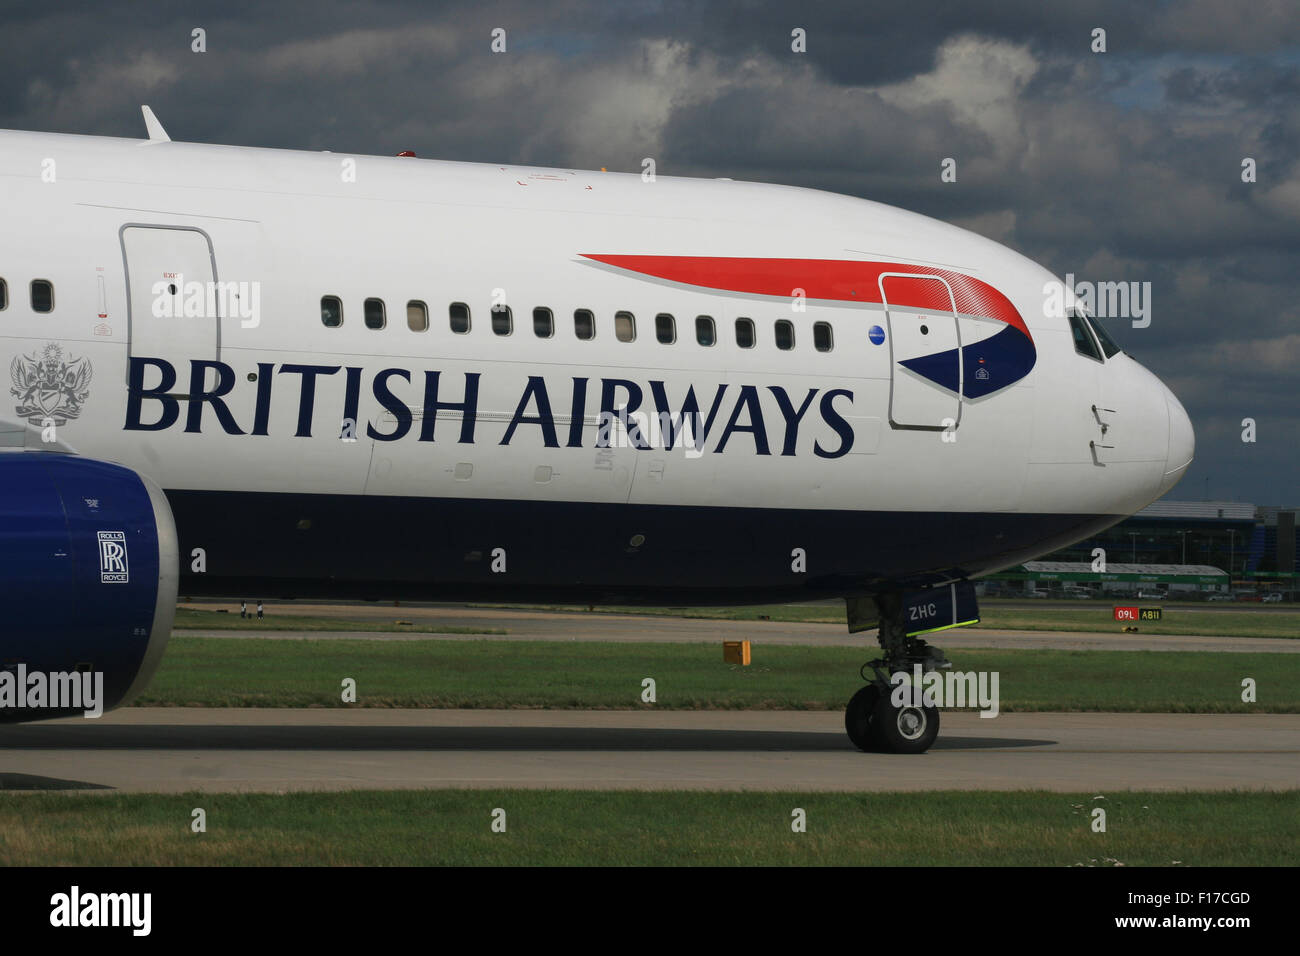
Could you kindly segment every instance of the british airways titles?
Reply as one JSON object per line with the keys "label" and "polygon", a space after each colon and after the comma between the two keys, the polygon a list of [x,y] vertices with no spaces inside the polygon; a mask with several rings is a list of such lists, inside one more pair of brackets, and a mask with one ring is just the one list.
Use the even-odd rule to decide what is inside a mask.
{"label": "british airways titles", "polygon": [[[794,395],[782,386],[718,383],[710,393],[687,385],[684,394],[670,395],[666,382],[573,376],[549,384],[543,376],[529,374],[499,444],[508,446],[523,429],[537,429],[546,448],[584,448],[584,427],[593,404],[597,405],[598,424],[592,448],[624,444],[643,450],[680,447],[702,453],[711,434],[718,436],[710,451],[718,454],[739,446],[760,455],[795,456],[801,428],[810,421],[824,425],[812,443],[812,454],[829,460],[846,456],[853,446],[854,433],[846,417],[855,396],[848,388],[794,390]],[[125,430],[163,431],[180,424],[182,402],[186,403],[183,432],[198,433],[214,423],[228,435],[270,435],[272,394],[276,388],[296,389],[297,411],[294,438],[312,438],[321,381],[343,381],[343,397],[332,421],[342,423],[343,431],[358,420],[365,370],[360,366],[257,363],[253,420],[238,422],[227,401],[239,382],[233,367],[217,360],[189,360],[189,389],[177,394],[178,369],[166,359],[138,356],[130,358]],[[365,423],[365,436],[376,441],[397,441],[416,433],[418,441],[435,442],[439,412],[459,419],[454,441],[469,445],[479,440],[479,403],[481,372],[463,372],[451,383],[438,371],[389,367],[370,376],[369,391],[391,419]],[[779,420],[763,411],[763,393],[770,395],[779,410]],[[413,406],[422,409],[417,428]]]}

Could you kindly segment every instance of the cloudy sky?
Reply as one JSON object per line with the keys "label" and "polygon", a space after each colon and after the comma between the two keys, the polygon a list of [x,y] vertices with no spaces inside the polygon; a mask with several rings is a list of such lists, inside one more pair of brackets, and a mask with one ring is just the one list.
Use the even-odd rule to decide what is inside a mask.
{"label": "cloudy sky", "polygon": [[[642,157],[655,157],[658,173],[773,181],[858,195],[951,221],[1009,245],[1057,273],[1091,281],[1151,282],[1152,312],[1148,329],[1111,319],[1112,335],[1181,396],[1197,428],[1197,461],[1171,498],[1223,498],[1300,506],[1300,8],[1294,0],[1152,2],[1117,0],[880,3],[464,2],[108,3],[6,0],[0,14],[0,127],[143,137],[139,105],[148,102],[177,140],[387,154],[412,148],[422,157],[640,171]],[[957,183],[939,181],[942,158],[958,159]],[[492,29],[506,30],[506,53],[490,51]],[[1241,442],[1243,418],[1257,421],[1257,442]],[[1242,183],[1244,157],[1256,161],[1257,182]],[[191,51],[195,27],[206,30],[206,53]],[[791,51],[795,28],[806,31],[806,53]],[[1092,52],[1095,28],[1105,29],[1106,53]]]}

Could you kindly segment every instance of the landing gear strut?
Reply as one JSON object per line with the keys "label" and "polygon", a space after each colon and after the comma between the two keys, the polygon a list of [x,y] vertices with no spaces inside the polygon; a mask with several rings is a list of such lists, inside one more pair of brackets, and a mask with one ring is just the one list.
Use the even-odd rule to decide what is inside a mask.
{"label": "landing gear strut", "polygon": [[[930,748],[939,733],[939,710],[931,705],[910,706],[910,701],[902,701],[907,706],[896,706],[893,698],[898,685],[890,683],[890,676],[901,671],[911,680],[915,666],[920,665],[923,673],[951,666],[941,651],[918,638],[907,636],[904,621],[904,603],[899,592],[887,592],[870,599],[848,598],[850,630],[855,630],[855,621],[874,616],[878,622],[878,639],[884,655],[863,665],[863,678],[870,681],[852,697],[845,711],[845,728],[852,743],[861,750],[905,754],[923,753]],[[873,610],[862,606],[868,600],[875,602]],[[867,668],[871,669],[873,677],[866,676]]]}

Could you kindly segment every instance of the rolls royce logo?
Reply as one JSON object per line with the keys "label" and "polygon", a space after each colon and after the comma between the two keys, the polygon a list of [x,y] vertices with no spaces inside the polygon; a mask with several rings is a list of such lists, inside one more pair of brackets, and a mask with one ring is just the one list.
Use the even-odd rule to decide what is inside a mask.
{"label": "rolls royce logo", "polygon": [[101,583],[129,583],[129,571],[124,531],[98,531],[98,538],[100,557]]}
{"label": "rolls royce logo", "polygon": [[78,417],[88,396],[93,370],[89,358],[64,357],[63,349],[56,343],[49,343],[39,352],[13,358],[10,368],[12,384],[11,395],[17,399],[16,412],[34,426],[44,427],[50,423],[61,426]]}

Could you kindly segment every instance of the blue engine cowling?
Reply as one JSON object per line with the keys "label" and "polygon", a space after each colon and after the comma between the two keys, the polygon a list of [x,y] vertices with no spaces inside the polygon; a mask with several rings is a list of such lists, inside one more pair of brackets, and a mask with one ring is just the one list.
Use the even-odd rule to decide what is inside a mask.
{"label": "blue engine cowling", "polygon": [[[130,699],[149,682],[162,656],[174,619],[179,571],[177,538],[171,510],[159,486],[125,466],[67,454],[16,449],[0,451],[0,666],[15,676],[0,675],[0,686],[17,687],[17,675],[102,672],[102,706],[105,711]],[[32,720],[84,712],[74,709],[23,706],[0,696],[0,721]]]}

